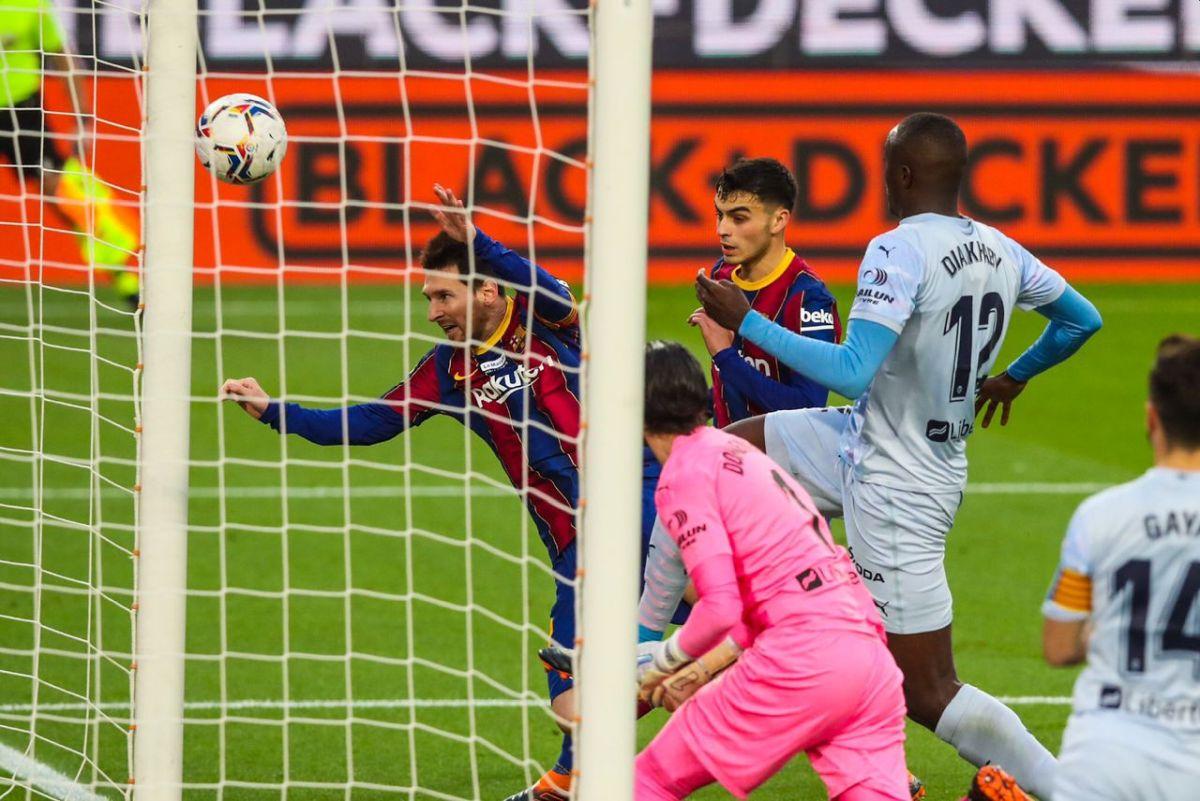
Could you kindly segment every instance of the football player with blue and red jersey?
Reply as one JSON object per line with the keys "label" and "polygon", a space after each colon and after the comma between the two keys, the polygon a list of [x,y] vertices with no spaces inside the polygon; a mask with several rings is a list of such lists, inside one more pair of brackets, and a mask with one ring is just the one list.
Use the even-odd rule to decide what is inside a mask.
{"label": "football player with blue and red jersey", "polygon": [[[575,640],[574,578],[576,574],[575,513],[579,489],[577,449],[581,412],[579,385],[581,339],[577,308],[566,284],[475,228],[464,214],[434,210],[443,231],[433,238],[421,256],[429,320],[441,327],[448,341],[432,348],[404,380],[378,400],[334,409],[312,409],[271,400],[254,378],[226,380],[221,392],[271,428],[323,445],[367,445],[387,441],[436,414],[445,414],[470,427],[495,452],[514,487],[522,492],[537,531],[546,546],[556,578],[556,596],[551,611],[551,635],[556,642],[571,648]],[[535,785],[513,797],[527,800],[565,798],[570,787],[572,762],[571,736],[565,733],[558,763]],[[568,674],[547,670],[551,705],[565,732],[573,714],[573,684]],[[443,207],[458,209],[463,205],[449,189],[434,187]]]}
{"label": "football player with blue and red jersey", "polygon": [[[786,231],[797,196],[797,183],[787,167],[774,158],[740,159],[720,173],[715,186],[716,229],[723,255],[708,272],[716,280],[728,280],[740,287],[755,310],[793,332],[832,343],[840,340],[841,325],[835,298],[811,268],[786,245]],[[713,321],[701,308],[688,321],[699,328],[711,358],[713,421],[719,429],[762,412],[826,406],[828,389],[790,369],[763,349]],[[643,571],[644,586],[639,617],[639,641],[659,640],[668,623],[681,621],[676,610],[683,577],[664,563],[675,551],[664,526],[654,523],[647,546],[649,557]],[[644,458],[644,485],[653,494],[660,467],[647,448]],[[652,523],[656,512],[651,504],[644,504],[643,517]]]}

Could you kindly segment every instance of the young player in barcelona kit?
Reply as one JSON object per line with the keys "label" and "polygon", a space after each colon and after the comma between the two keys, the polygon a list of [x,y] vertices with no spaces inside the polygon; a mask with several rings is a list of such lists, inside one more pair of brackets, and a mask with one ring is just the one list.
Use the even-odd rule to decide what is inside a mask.
{"label": "young player in barcelona kit", "polygon": [[[965,135],[951,119],[924,112],[907,117],[889,134],[885,147],[885,186],[890,211],[902,219],[897,228],[872,240],[863,259],[846,343],[836,346],[797,337],[750,310],[736,287],[698,276],[697,293],[713,320],[737,331],[792,368],[856,401],[851,411],[807,410],[775,413],[742,422],[730,430],[763,448],[807,489],[824,512],[844,513],[850,552],[883,614],[890,647],[904,675],[908,715],[950,743],[972,764],[999,763],[1042,798],[1051,796],[1057,762],[1004,704],[956,678],[951,643],[952,601],[944,570],[945,539],[959,505],[966,480],[965,442],[979,408],[986,406],[984,427],[999,406],[1006,424],[1011,404],[1032,377],[1071,355],[1101,324],[1095,308],[1025,249],[993,228],[958,215],[958,197],[967,155]],[[988,378],[1015,306],[1035,309],[1051,320],[1041,339],[999,376]]]}
{"label": "young player in barcelona kit", "polygon": [[[376,401],[338,409],[319,410],[272,401],[253,377],[226,381],[221,392],[272,428],[324,445],[367,445],[387,441],[436,414],[446,414],[468,426],[493,449],[514,487],[523,490],[531,517],[548,551],[556,577],[556,594],[551,613],[551,637],[569,647],[575,643],[575,510],[580,482],[574,442],[579,432],[580,331],[576,306],[567,285],[476,229],[462,213],[434,211],[443,230],[422,253],[429,320],[441,326],[449,342],[431,348],[406,379]],[[572,742],[566,722],[573,718],[573,684],[568,674],[546,671],[552,707],[564,730],[562,749],[554,766],[533,786],[515,795],[513,799],[563,799],[571,784]],[[463,206],[451,191],[438,186],[434,188],[443,206],[458,210]],[[510,297],[498,279],[521,288]],[[472,263],[468,248],[474,255],[475,277],[467,279]],[[476,346],[467,351],[468,329]]]}
{"label": "young player in barcelona kit", "polygon": [[641,679],[643,696],[661,695],[662,680],[731,636],[743,650],[736,664],[684,703],[636,760],[636,801],[673,801],[715,781],[742,799],[801,751],[806,751],[835,801],[908,801],[910,796],[904,758],[904,712],[901,675],[885,645],[882,621],[844,549],[834,544],[826,524],[806,494],[779,466],[741,439],[707,426],[708,390],[699,364],[681,344],[656,342],[647,346],[645,428],[647,442],[664,465],[655,499],[672,539],[677,543],[699,598],[687,622],[664,642],[656,643],[652,663]]}
{"label": "young player in barcelona kit", "polygon": [[[722,255],[710,270],[712,277],[734,281],[753,308],[797,334],[828,342],[837,342],[842,329],[835,298],[811,267],[787,245],[786,234],[797,195],[796,181],[785,165],[772,158],[739,159],[720,173],[715,184],[714,206],[717,233]],[[715,323],[700,309],[688,321],[700,330],[711,360],[713,422],[719,427],[768,411],[825,406],[829,390],[786,366],[739,335]],[[638,635],[641,641],[659,640],[676,610],[686,576],[672,574],[646,585],[656,590],[643,598]],[[673,544],[661,524],[654,526],[644,573],[658,573],[661,559],[678,560]],[[646,450],[644,476],[647,483],[657,479],[659,464]],[[642,510],[649,518],[643,523],[653,523],[653,507]]]}
{"label": "young player in barcelona kit", "polygon": [[1155,466],[1138,479],[1100,493],[1081,504],[1067,529],[1060,565],[1043,608],[1045,618],[1044,645],[1047,660],[1056,666],[1088,662],[1075,684],[1074,710],[1064,737],[1053,801],[1194,801],[1200,797],[1200,340],[1175,336],[1161,342],[1151,376],[1146,418]]}

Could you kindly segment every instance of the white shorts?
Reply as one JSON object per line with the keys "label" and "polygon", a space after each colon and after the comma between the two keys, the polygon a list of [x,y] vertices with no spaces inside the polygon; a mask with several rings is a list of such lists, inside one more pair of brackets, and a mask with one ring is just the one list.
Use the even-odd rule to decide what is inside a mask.
{"label": "white shorts", "polygon": [[1121,713],[1099,711],[1093,713],[1072,715],[1065,733],[1055,781],[1054,801],[1196,801],[1200,796],[1200,732],[1184,733],[1166,730]]}
{"label": "white shorts", "polygon": [[895,634],[917,634],[949,627],[952,620],[952,599],[944,568],[945,541],[963,496],[960,492],[918,493],[857,481],[838,453],[841,434],[849,420],[848,408],[784,410],[768,414],[763,422],[767,454],[808,490],[820,511],[828,517],[845,516],[847,543],[853,560],[882,615],[887,632]]}

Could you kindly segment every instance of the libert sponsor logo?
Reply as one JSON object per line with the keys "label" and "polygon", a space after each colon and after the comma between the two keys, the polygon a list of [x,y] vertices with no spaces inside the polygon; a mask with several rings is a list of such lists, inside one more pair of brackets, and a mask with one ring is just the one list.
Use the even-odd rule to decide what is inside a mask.
{"label": "libert sponsor logo", "polygon": [[974,430],[974,420],[960,420],[955,423],[939,420],[927,420],[926,436],[930,441],[940,443],[961,441],[966,439]]}
{"label": "libert sponsor logo", "polygon": [[488,403],[500,403],[504,401],[516,391],[532,385],[544,370],[555,365],[553,357],[548,357],[535,367],[519,366],[509,373],[492,376],[480,386],[472,389],[472,394],[476,403],[481,407]]}

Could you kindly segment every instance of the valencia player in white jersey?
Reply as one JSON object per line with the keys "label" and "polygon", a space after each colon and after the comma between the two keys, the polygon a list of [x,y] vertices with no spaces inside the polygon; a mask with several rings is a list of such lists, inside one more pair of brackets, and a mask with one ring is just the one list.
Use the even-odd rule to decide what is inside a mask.
{"label": "valencia player in white jersey", "polygon": [[1161,343],[1151,377],[1146,419],[1155,465],[1141,477],[1093,496],[1081,504],[1071,521],[1063,544],[1061,561],[1043,608],[1045,659],[1056,666],[1087,662],[1075,685],[1072,714],[1064,737],[1054,801],[1191,801],[1200,796],[1200,339],[1172,336]]}

